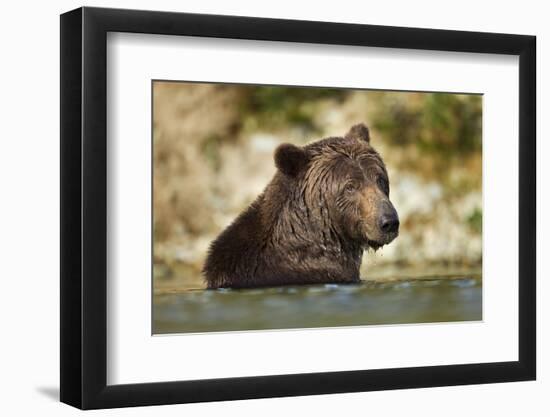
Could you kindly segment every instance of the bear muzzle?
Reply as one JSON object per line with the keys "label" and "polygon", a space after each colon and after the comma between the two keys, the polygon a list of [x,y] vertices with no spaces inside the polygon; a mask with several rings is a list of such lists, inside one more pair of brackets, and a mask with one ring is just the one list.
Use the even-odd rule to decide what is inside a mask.
{"label": "bear muzzle", "polygon": [[398,236],[400,223],[398,214],[394,207],[388,201],[388,204],[384,204],[382,209],[380,211],[376,224],[375,230],[372,230],[368,237],[368,246],[372,248],[377,249],[385,245],[390,243]]}

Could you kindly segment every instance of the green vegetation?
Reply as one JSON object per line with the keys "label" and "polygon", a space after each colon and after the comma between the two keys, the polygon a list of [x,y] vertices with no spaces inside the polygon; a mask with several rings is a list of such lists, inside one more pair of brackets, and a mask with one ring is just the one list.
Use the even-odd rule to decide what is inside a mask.
{"label": "green vegetation", "polygon": [[480,208],[475,208],[472,213],[468,216],[467,221],[468,224],[472,231],[476,232],[477,233],[481,233],[482,231],[482,212]]}
{"label": "green vegetation", "polygon": [[462,157],[481,150],[482,99],[480,95],[464,95],[437,93],[422,94],[418,93],[411,93],[412,97],[401,96],[394,93],[379,93],[380,99],[376,104],[374,127],[380,131],[389,142],[395,145],[408,145],[415,146],[421,151],[447,160]]}
{"label": "green vegetation", "polygon": [[320,132],[320,128],[316,123],[314,117],[318,109],[319,100],[330,99],[341,101],[349,94],[348,90],[329,88],[307,88],[264,86],[246,87],[241,111],[244,118],[245,126],[251,130],[262,128],[297,127],[310,132]]}

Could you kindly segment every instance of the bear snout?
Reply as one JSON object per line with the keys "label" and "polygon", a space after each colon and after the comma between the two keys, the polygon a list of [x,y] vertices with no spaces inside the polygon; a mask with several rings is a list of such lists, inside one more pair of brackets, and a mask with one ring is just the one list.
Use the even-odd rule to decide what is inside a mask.
{"label": "bear snout", "polygon": [[395,210],[391,213],[382,215],[379,221],[379,227],[382,232],[387,234],[394,233],[398,232],[399,228],[399,219]]}
{"label": "bear snout", "polygon": [[398,236],[400,223],[398,214],[391,202],[388,201],[384,204],[382,204],[377,223],[378,235],[378,243],[381,245],[389,244],[391,242]]}

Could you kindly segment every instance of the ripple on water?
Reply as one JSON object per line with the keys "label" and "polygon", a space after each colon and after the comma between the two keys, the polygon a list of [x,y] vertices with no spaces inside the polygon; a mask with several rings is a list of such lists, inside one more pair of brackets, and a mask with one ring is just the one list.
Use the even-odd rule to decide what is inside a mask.
{"label": "ripple on water", "polygon": [[338,284],[332,283],[328,283],[330,284],[324,284],[324,288],[327,289],[331,290],[334,289],[338,289],[340,286]]}
{"label": "ripple on water", "polygon": [[324,287],[323,286],[313,285],[311,286],[306,286],[306,290],[304,290],[308,293],[321,293],[326,292]]}
{"label": "ripple on water", "polygon": [[451,285],[462,288],[466,288],[476,286],[477,282],[475,279],[471,278],[468,278],[464,279],[455,279],[451,280]]}
{"label": "ripple on water", "polygon": [[440,285],[441,285],[441,280],[437,279],[425,279],[427,280],[423,280],[423,285],[427,287],[434,287]]}

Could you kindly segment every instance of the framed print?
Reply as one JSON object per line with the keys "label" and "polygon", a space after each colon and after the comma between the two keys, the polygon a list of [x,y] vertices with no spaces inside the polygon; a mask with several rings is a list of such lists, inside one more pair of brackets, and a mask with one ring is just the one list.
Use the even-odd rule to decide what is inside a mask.
{"label": "framed print", "polygon": [[535,259],[535,36],[516,35],[84,7],[61,15],[61,401],[84,409],[533,380],[536,374]]}

